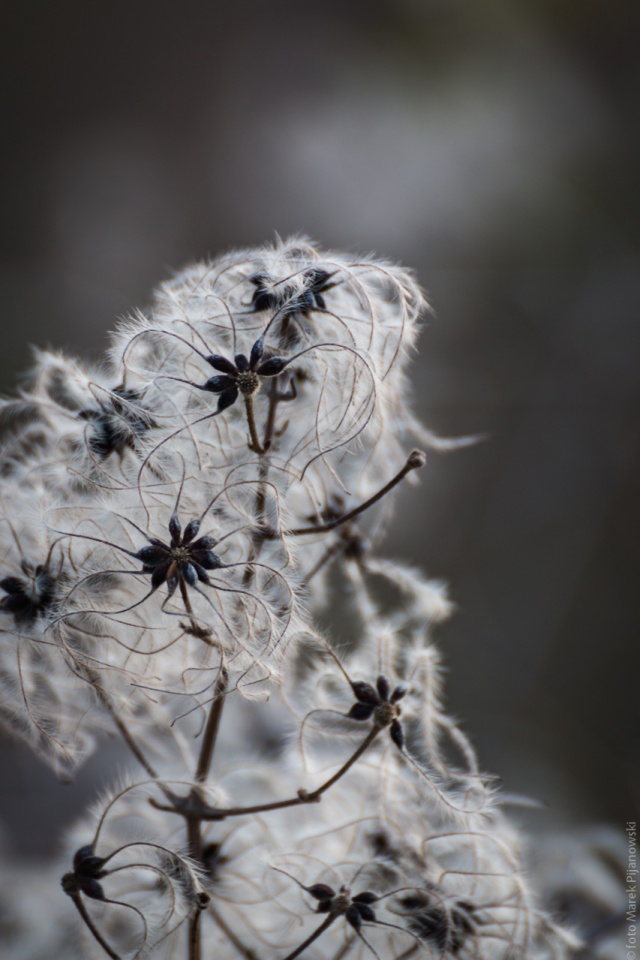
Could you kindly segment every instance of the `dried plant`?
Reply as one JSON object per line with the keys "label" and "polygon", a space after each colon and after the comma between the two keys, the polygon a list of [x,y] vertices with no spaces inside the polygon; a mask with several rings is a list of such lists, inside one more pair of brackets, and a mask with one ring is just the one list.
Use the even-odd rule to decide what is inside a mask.
{"label": "dried plant", "polygon": [[[46,954],[55,957],[254,958],[431,957],[475,960],[562,957],[575,940],[539,908],[523,867],[520,838],[503,814],[497,785],[479,767],[472,745],[442,706],[440,658],[429,631],[450,612],[444,586],[377,554],[396,489],[424,466],[431,435],[417,423],[408,404],[406,371],[426,303],[411,273],[385,261],[325,253],[298,238],[189,267],[157,291],[151,309],[120,325],[105,365],[94,368],[56,353],[39,351],[28,387],[4,405],[9,431],[4,444],[0,497],[3,527],[0,701],[1,719],[61,776],[69,778],[110,729],[121,735],[137,766],[70,834],[63,883],[41,872],[38,930],[47,925]],[[327,639],[320,627],[339,597],[351,626],[337,642]],[[42,942],[26,947],[27,905],[14,917],[24,957],[42,956]]]}

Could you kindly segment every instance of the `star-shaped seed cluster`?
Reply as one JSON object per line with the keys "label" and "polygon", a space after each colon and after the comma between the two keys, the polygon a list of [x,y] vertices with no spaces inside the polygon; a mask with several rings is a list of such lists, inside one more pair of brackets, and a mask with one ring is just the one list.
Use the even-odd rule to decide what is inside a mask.
{"label": "star-shaped seed cluster", "polygon": [[282,319],[299,314],[307,317],[312,310],[325,310],[324,293],[336,285],[328,282],[333,275],[321,268],[314,267],[304,271],[302,278],[304,286],[301,292],[296,293],[291,284],[283,283],[276,283],[265,274],[255,274],[248,279],[256,288],[252,298],[251,305],[256,312],[267,310],[277,311]]}
{"label": "star-shaped seed cluster", "polygon": [[81,892],[87,897],[97,900],[105,900],[104,890],[99,882],[105,875],[104,866],[106,860],[95,855],[93,843],[78,849],[74,855],[73,864],[73,871],[66,874],[62,879],[62,886],[65,892],[71,895]]}
{"label": "star-shaped seed cluster", "polygon": [[55,600],[55,579],[50,572],[46,564],[33,565],[30,561],[23,559],[20,564],[25,577],[8,576],[0,580],[0,587],[6,594],[0,601],[0,612],[5,612],[13,615],[17,625],[32,623],[49,609]]}
{"label": "star-shaped seed cluster", "polygon": [[98,407],[89,407],[79,411],[78,418],[91,424],[91,429],[87,436],[87,443],[92,453],[100,459],[104,460],[113,453],[122,456],[127,449],[136,451],[137,441],[155,426],[154,420],[142,409],[140,393],[119,386],[112,389],[110,399]]}
{"label": "star-shaped seed cluster", "polygon": [[399,904],[404,910],[409,912],[408,927],[417,937],[426,942],[432,943],[442,952],[457,955],[469,937],[476,933],[476,924],[481,923],[476,914],[476,907],[468,901],[458,900],[452,905],[445,904],[440,897],[438,900],[428,894],[417,893],[399,899]]}
{"label": "star-shaped seed cluster", "polygon": [[325,913],[337,916],[344,915],[346,920],[355,930],[359,930],[363,921],[376,922],[376,915],[371,905],[379,899],[378,895],[370,891],[364,891],[352,897],[347,887],[341,887],[338,892],[328,885],[320,883],[304,888],[318,903],[316,913]]}
{"label": "star-shaped seed cluster", "polygon": [[210,581],[207,571],[221,568],[222,562],[213,549],[217,542],[213,537],[206,535],[195,540],[202,523],[196,518],[189,522],[183,532],[179,518],[174,514],[169,522],[170,544],[155,538],[149,538],[149,544],[138,551],[135,555],[143,564],[143,572],[151,575],[151,583],[154,590],[166,583],[171,597],[181,582],[195,588],[198,581],[209,586]]}
{"label": "star-shaped seed cluster", "polygon": [[371,684],[361,681],[352,682],[351,686],[356,698],[356,702],[348,712],[348,718],[363,722],[372,718],[379,728],[389,727],[390,736],[392,740],[401,751],[404,746],[404,731],[399,719],[401,711],[399,704],[406,694],[406,688],[400,685],[391,690],[391,686],[386,676],[380,675],[377,679],[375,689]]}
{"label": "star-shaped seed cluster", "polygon": [[240,394],[246,397],[251,397],[259,390],[261,378],[270,378],[279,375],[289,363],[290,359],[276,356],[264,359],[264,340],[262,336],[254,343],[248,358],[242,353],[236,355],[233,361],[215,353],[205,358],[208,363],[222,374],[210,378],[200,389],[219,394],[217,411],[221,412],[234,404]]}

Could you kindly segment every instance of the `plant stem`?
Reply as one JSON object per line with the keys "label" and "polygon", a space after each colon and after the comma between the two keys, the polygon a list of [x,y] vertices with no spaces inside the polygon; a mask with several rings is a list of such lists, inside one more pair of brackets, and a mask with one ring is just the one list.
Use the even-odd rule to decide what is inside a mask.
{"label": "plant stem", "polygon": [[159,780],[158,773],[148,760],[132,735],[128,727],[118,715],[107,694],[102,687],[99,677],[91,673],[90,681],[99,699],[109,713],[117,729],[130,751],[151,779],[158,781],[158,786],[170,802],[175,802],[175,795]]}
{"label": "plant stem", "polygon": [[[194,779],[199,784],[206,780],[212,763],[229,679],[228,671],[222,658],[211,705],[199,753]],[[197,863],[202,863],[202,845],[201,818],[196,816],[187,818],[187,841],[190,855]],[[201,960],[200,909],[189,918],[188,935],[188,960]],[[193,800],[197,798],[197,788],[194,786],[189,797]]]}
{"label": "plant stem", "polygon": [[298,536],[331,531],[337,527],[351,520],[369,508],[381,499],[392,489],[403,480],[406,475],[414,470],[421,468],[426,462],[426,456],[422,451],[414,450],[409,456],[404,466],[386,485],[366,501],[342,516],[324,523],[309,527],[297,528],[288,531],[288,534]]}
{"label": "plant stem", "polygon": [[332,960],[341,960],[346,954],[354,943],[355,937],[348,937],[348,938],[337,951]]}
{"label": "plant stem", "polygon": [[[275,429],[275,420],[277,408],[281,396],[278,389],[278,376],[271,381],[269,396],[269,405],[263,443],[253,447],[262,455],[259,467],[258,487],[256,492],[255,517],[258,528],[252,544],[249,559],[250,563],[257,560],[260,554],[265,538],[260,532],[259,527],[263,523],[266,504],[266,482],[268,477],[270,464],[268,456],[264,456],[271,447]],[[253,572],[250,566],[246,567],[243,579],[243,586],[247,586],[252,582]]]}
{"label": "plant stem", "polygon": [[373,742],[380,732],[381,728],[376,725],[370,731],[365,739],[346,762],[342,766],[330,779],[324,782],[321,786],[311,793],[307,795],[312,803],[315,801],[335,783],[339,780],[364,753]]}
{"label": "plant stem", "polygon": [[406,960],[416,952],[419,948],[417,944],[415,944],[405,950],[402,954],[400,954],[397,960]]}
{"label": "plant stem", "polygon": [[270,385],[269,396],[269,403],[264,436],[262,446],[265,451],[269,449],[272,442],[275,430],[275,421],[278,404],[281,398],[278,385],[279,377],[274,377]]}
{"label": "plant stem", "polygon": [[344,548],[344,544],[339,541],[336,543],[332,544],[309,572],[303,577],[302,582],[305,586],[308,585],[315,575],[340,552],[340,550]]}
{"label": "plant stem", "polygon": [[214,690],[214,695],[204,733],[194,779],[200,784],[205,781],[211,766],[216,743],[229,680],[229,673],[222,658]]}
{"label": "plant stem", "polygon": [[208,910],[214,921],[227,938],[238,951],[248,960],[255,960],[255,954],[250,948],[246,947],[233,931],[211,903],[208,904]]}
{"label": "plant stem", "polygon": [[149,776],[153,779],[157,779],[158,775],[155,769],[147,759],[131,734],[130,730],[123,721],[117,714],[107,695],[100,685],[96,684],[95,689],[99,698],[111,716],[115,725],[127,746],[131,752]]}
{"label": "plant stem", "polygon": [[319,802],[323,794],[345,774],[365,752],[381,731],[382,727],[374,726],[365,739],[336,773],[319,787],[310,792],[301,789],[295,797],[273,802],[243,807],[219,808],[208,808],[203,806],[192,813],[186,808],[162,805],[151,799],[152,805],[158,809],[180,814],[190,820],[209,821],[216,821],[232,817],[266,812],[310,803]]}
{"label": "plant stem", "polygon": [[261,455],[265,453],[265,448],[261,443],[258,435],[257,426],[255,418],[255,412],[253,395],[248,394],[244,396],[247,419],[251,442],[251,449],[255,452]]}
{"label": "plant stem", "polygon": [[200,625],[193,611],[186,582],[181,577],[180,582],[180,590],[185,609],[191,624],[191,632],[196,636],[208,642],[207,639],[211,632],[203,629]]}
{"label": "plant stem", "polygon": [[97,942],[112,960],[121,960],[120,956],[114,951],[104,939],[96,927],[86,909],[79,893],[70,893],[69,895],[85,924]]}
{"label": "plant stem", "polygon": [[334,914],[329,914],[318,928],[301,944],[293,951],[286,956],[283,960],[293,960],[297,957],[309,946],[333,923],[336,918]]}
{"label": "plant stem", "polygon": [[189,952],[188,954],[189,960],[201,960],[201,948],[200,925],[201,915],[202,911],[198,909],[189,917],[188,936],[188,946]]}

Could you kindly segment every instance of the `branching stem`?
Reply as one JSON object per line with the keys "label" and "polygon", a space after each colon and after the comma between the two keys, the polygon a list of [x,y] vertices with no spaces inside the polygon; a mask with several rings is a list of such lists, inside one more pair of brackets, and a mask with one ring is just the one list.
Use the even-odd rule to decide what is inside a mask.
{"label": "branching stem", "polygon": [[332,925],[336,918],[336,914],[329,914],[318,928],[301,944],[293,951],[286,956],[283,960],[293,960],[297,957],[309,946],[328,929],[330,925]]}
{"label": "branching stem", "polygon": [[189,960],[201,960],[201,948],[200,923],[202,911],[198,909],[190,916],[189,921],[188,932]]}
{"label": "branching stem", "polygon": [[121,960],[120,955],[115,952],[104,939],[93,922],[82,900],[80,893],[68,893],[83,921],[95,939],[109,957],[113,960]]}
{"label": "branching stem", "polygon": [[148,760],[133,736],[129,728],[116,711],[109,697],[103,688],[98,677],[91,673],[90,681],[99,699],[110,715],[116,727],[127,747],[151,779],[158,781],[158,785],[169,802],[175,802],[175,794],[159,780],[157,771]]}
{"label": "branching stem", "polygon": [[108,696],[98,682],[94,687],[100,700],[109,713],[118,731],[129,749],[148,775],[153,779],[157,779],[158,775],[155,769],[145,756],[133,737],[128,727],[118,715]]}
{"label": "branching stem", "polygon": [[366,501],[347,513],[339,517],[322,524],[289,530],[287,534],[297,536],[328,532],[349,521],[368,509],[381,499],[397,485],[411,472],[424,466],[426,462],[426,455],[422,451],[414,450],[409,456],[404,466],[389,482]]}
{"label": "branching stem", "polygon": [[264,454],[266,450],[265,446],[261,443],[259,438],[255,416],[254,400],[253,395],[246,394],[244,398],[251,443],[250,445],[252,450],[260,455]]}
{"label": "branching stem", "polygon": [[208,910],[214,921],[230,942],[246,960],[256,960],[255,953],[240,940],[216,909],[212,903],[209,903]]}
{"label": "branching stem", "polygon": [[180,581],[180,590],[185,609],[190,621],[191,630],[190,631],[194,636],[198,637],[211,645],[208,639],[210,635],[210,631],[202,627],[198,621],[194,613],[189,596],[187,583],[181,578]]}
{"label": "branching stem", "polygon": [[[229,673],[222,657],[211,704],[200,748],[194,779],[198,785],[205,782],[212,764],[229,678]],[[200,817],[187,818],[187,842],[190,855],[197,862],[202,863],[202,837]],[[189,918],[188,935],[188,960],[201,960],[200,909]],[[199,802],[197,787],[193,787],[189,798],[191,802]]]}
{"label": "branching stem", "polygon": [[296,796],[283,800],[243,807],[219,808],[212,808],[202,804],[197,805],[197,799],[192,794],[181,803],[174,806],[162,805],[151,798],[150,803],[158,809],[183,815],[189,821],[193,820],[204,821],[218,821],[231,817],[263,813],[278,809],[319,802],[323,794],[347,773],[373,742],[383,728],[374,725],[365,739],[334,775],[313,791],[300,790]]}
{"label": "branching stem", "polygon": [[308,573],[303,577],[302,582],[306,587],[314,577],[344,548],[344,544],[339,541],[330,546]]}
{"label": "branching stem", "polygon": [[[262,444],[253,442],[253,447],[255,451],[262,455],[259,467],[259,481],[255,501],[255,518],[258,529],[254,538],[249,559],[251,563],[259,558],[266,535],[260,528],[264,526],[264,522],[266,503],[266,484],[269,474],[270,461],[266,455],[271,446],[275,432],[275,424],[277,408],[282,396],[279,391],[277,376],[271,382],[269,393],[269,404],[264,436]],[[243,579],[243,586],[247,586],[251,583],[253,576],[253,569],[247,565]],[[247,397],[245,401],[253,403],[253,397]],[[247,407],[247,414],[251,428],[251,421]],[[250,412],[253,418],[253,405]],[[253,419],[254,429],[255,431],[255,419]]]}
{"label": "branching stem", "polygon": [[206,725],[199,755],[194,779],[199,783],[203,783],[206,779],[210,769],[217,740],[229,679],[229,674],[225,664],[222,659],[214,690],[214,695]]}

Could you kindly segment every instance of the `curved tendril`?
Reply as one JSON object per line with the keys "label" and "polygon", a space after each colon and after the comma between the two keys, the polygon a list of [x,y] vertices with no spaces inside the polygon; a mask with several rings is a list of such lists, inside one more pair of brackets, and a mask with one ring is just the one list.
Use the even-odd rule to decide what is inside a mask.
{"label": "curved tendril", "polygon": [[157,453],[160,448],[173,439],[185,430],[190,430],[197,425],[215,417],[224,411],[216,410],[210,412],[195,420],[186,423],[159,442],[155,446],[147,455],[141,465],[138,474],[137,482],[140,486],[142,474],[152,457]]}

